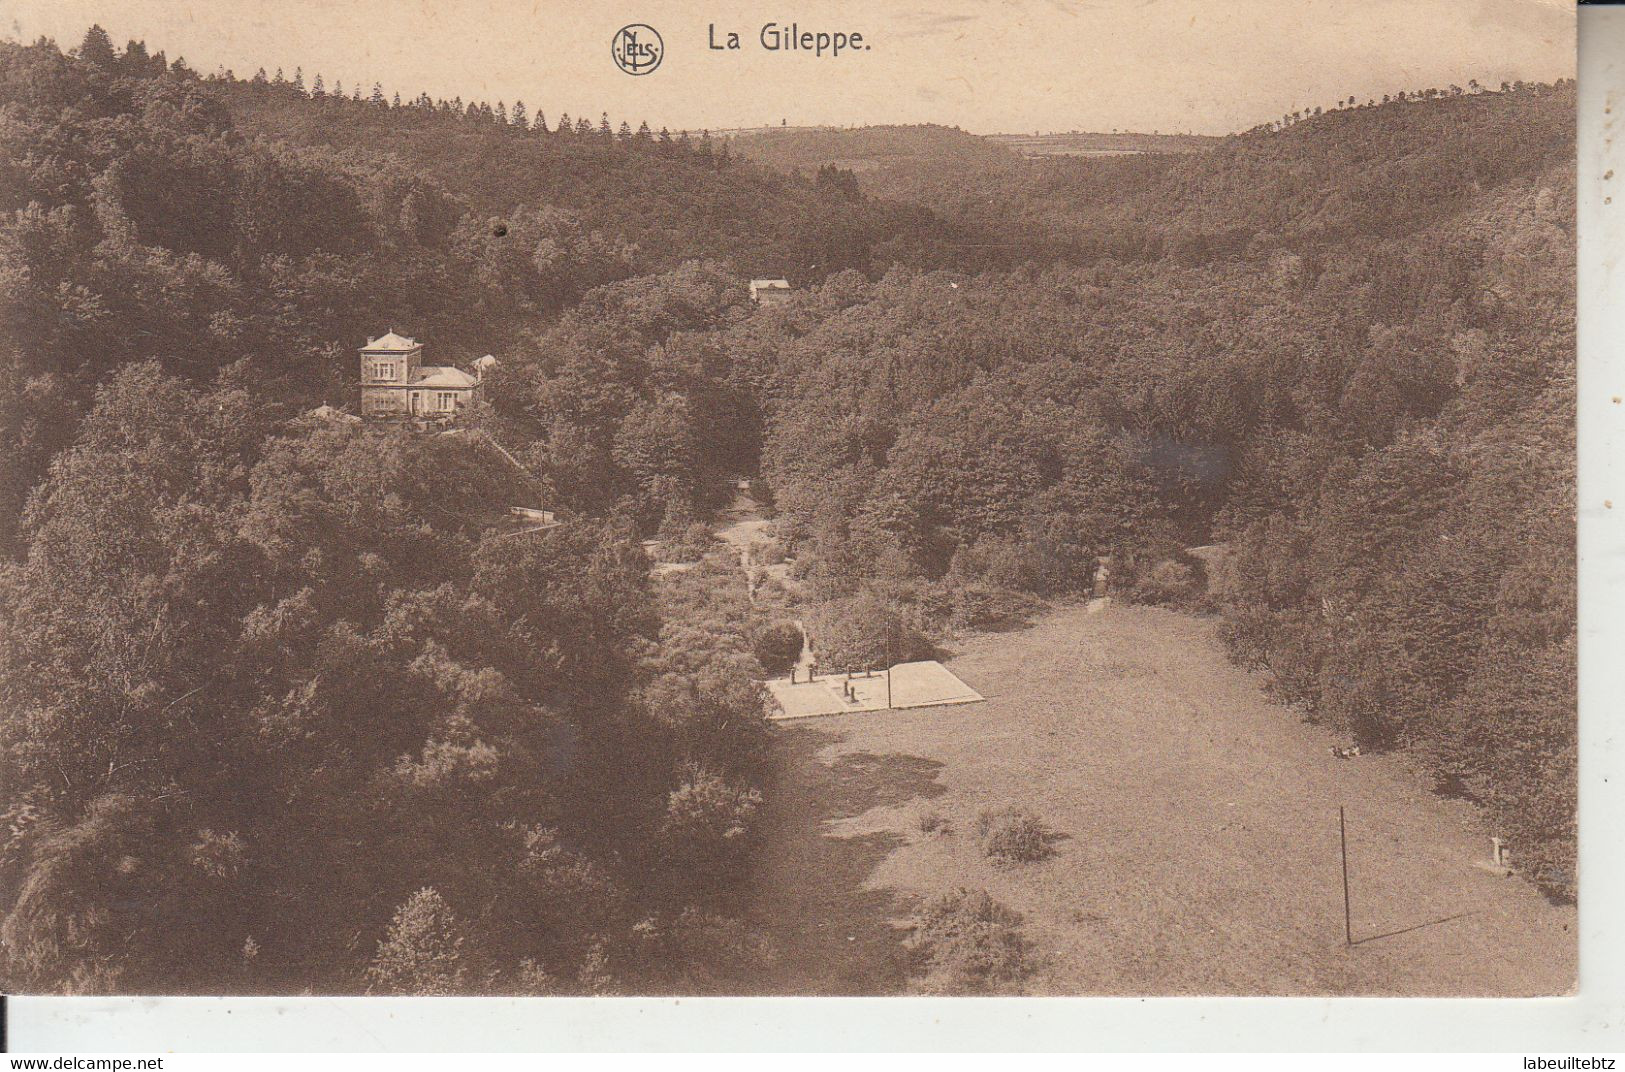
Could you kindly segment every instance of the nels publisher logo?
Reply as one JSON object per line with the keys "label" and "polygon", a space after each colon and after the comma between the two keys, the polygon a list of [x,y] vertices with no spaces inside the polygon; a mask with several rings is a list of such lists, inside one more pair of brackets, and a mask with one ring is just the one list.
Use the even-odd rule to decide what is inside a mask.
{"label": "nels publisher logo", "polygon": [[618,31],[612,41],[612,55],[616,63],[623,71],[634,76],[652,73],[662,62],[664,51],[663,41],[657,31],[645,24],[631,24]]}

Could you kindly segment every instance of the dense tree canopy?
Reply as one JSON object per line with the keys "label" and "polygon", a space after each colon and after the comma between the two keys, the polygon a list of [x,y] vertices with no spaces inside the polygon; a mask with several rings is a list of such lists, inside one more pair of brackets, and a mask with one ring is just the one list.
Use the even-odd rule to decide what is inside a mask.
{"label": "dense tree canopy", "polygon": [[[819,658],[842,668],[925,654],[945,631],[1005,624],[1043,598],[1087,592],[1105,561],[1117,591],[1223,611],[1235,656],[1264,668],[1278,695],[1372,746],[1415,750],[1445,789],[1478,801],[1546,890],[1572,895],[1574,858],[1573,85],[1400,99],[1258,128],[1198,154],[1028,162],[952,131],[959,171],[910,170],[928,131],[865,135],[898,150],[881,171],[776,175],[708,139],[458,102],[370,100],[285,76],[209,77],[93,32],[77,52],[0,43],[0,557],[0,783],[8,788],[0,856],[0,933],[6,987],[19,990],[545,992],[720,989],[766,950],[736,914],[767,788],[761,676],[799,655],[796,631],[721,549],[652,577],[643,539],[707,550],[694,531],[744,474],[772,505]],[[449,435],[323,418],[311,406],[353,402],[356,345],[390,326],[428,339],[440,364],[500,354],[482,405]],[[768,271],[797,282],[790,302],[756,309],[743,282]],[[517,532],[511,506],[556,509],[561,525]],[[1224,583],[1186,548],[1222,544]]]}

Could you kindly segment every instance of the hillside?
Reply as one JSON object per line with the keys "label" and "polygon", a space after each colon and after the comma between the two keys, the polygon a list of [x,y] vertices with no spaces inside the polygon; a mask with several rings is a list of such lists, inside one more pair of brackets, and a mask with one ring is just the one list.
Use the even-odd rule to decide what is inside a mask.
{"label": "hillside", "polygon": [[1015,135],[984,139],[942,127],[878,128],[871,130],[770,132],[732,140],[737,153],[785,170],[834,166],[854,171],[858,188],[871,196],[922,205],[970,230],[1066,260],[1178,258],[1188,263],[1241,255],[1251,246],[1279,244],[1298,248],[1346,241],[1359,236],[1404,234],[1448,217],[1483,191],[1530,179],[1555,161],[1574,157],[1573,83],[1533,85],[1456,96],[1426,93],[1298,117],[1221,139],[1169,141],[1202,152],[1117,151],[1152,148],[1140,135],[1054,135],[1047,144],[1087,146],[1098,155],[1020,154],[1027,139]]}
{"label": "hillside", "polygon": [[1044,134],[997,134],[988,136],[988,140],[1004,145],[1026,157],[1114,155],[1142,153],[1169,153],[1205,151],[1220,143],[1222,138],[1201,135],[1169,134],[1068,132]]}
{"label": "hillside", "polygon": [[510,349],[596,286],[710,259],[738,285],[754,274],[784,275],[804,284],[848,267],[872,273],[899,262],[928,266],[962,262],[977,237],[917,206],[855,200],[849,190],[774,173],[733,157],[707,139],[582,123],[551,131],[521,126],[522,106],[501,118],[489,107],[420,100],[404,106],[329,94],[275,79],[204,78],[135,42],[121,56],[108,52],[92,63],[51,46],[1,43],[0,210],[14,215],[3,237],[9,302],[21,315],[5,318],[0,340],[12,364],[9,468],[0,492],[0,545],[10,550],[20,507],[107,374],[124,364],[156,359],[169,371],[200,382],[233,365],[263,394],[294,405],[353,402],[349,352],[388,326],[424,338],[447,364]]}
{"label": "hillside", "polygon": [[766,128],[729,135],[727,144],[740,155],[782,172],[811,171],[829,165],[861,173],[913,165],[945,167],[996,167],[1012,165],[1017,157],[991,140],[941,125],[924,124],[909,126],[882,125],[847,129],[831,128]]}
{"label": "hillside", "polygon": [[[10,791],[0,849],[0,989],[60,992],[688,993],[764,971],[773,949],[744,911],[755,868],[773,859],[774,754],[761,680],[798,657],[804,624],[819,665],[857,667],[1005,630],[1109,582],[1113,599],[1210,614],[1229,655],[1318,730],[1473,806],[1525,877],[1556,901],[1575,897],[1574,85],[1404,98],[1281,121],[1197,153],[1035,159],[945,128],[784,134],[785,161],[856,146],[883,167],[762,167],[721,141],[579,120],[538,128],[521,105],[347,98],[279,78],[208,78],[93,27],[76,50],[0,44],[0,706],[0,780]],[[418,338],[435,364],[498,357],[445,430],[308,412],[357,402],[357,347],[387,329]],[[752,575],[710,533],[741,475],[772,518],[749,536]],[[1278,709],[1253,708],[1203,760],[1268,748]],[[1245,692],[1205,651],[1167,699]],[[1018,766],[1078,765],[1041,720]],[[1077,656],[1066,630],[1046,655],[1006,649],[1057,680]],[[756,307],[744,280],[767,271],[793,278],[790,300]],[[1108,701],[1095,727],[1132,751],[1139,722]],[[1124,872],[1177,891],[1179,862],[1140,857]],[[559,524],[516,532],[490,526],[514,507],[554,511]],[[1342,977],[1299,959],[1282,989],[1334,989]],[[1171,765],[1146,800],[1176,808],[1192,782]],[[941,874],[1006,890],[976,862],[950,855]],[[1239,874],[1269,870],[1269,842],[1249,837]],[[1087,966],[1098,934],[1067,930],[1068,955]],[[1094,845],[1088,808],[1063,816],[1078,846]],[[1214,926],[1257,909],[1200,901]],[[1099,816],[1100,833],[1123,835],[1126,812]]]}
{"label": "hillside", "polygon": [[234,130],[259,138],[330,149],[360,166],[423,178],[450,192],[479,216],[504,216],[519,206],[545,204],[577,213],[588,226],[637,246],[644,270],[665,269],[688,257],[718,258],[737,264],[744,275],[788,275],[802,280],[849,267],[872,268],[876,249],[906,249],[936,231],[952,242],[954,228],[917,207],[854,204],[806,179],[787,177],[737,159],[722,139],[625,124],[613,133],[607,116],[570,126],[568,116],[560,116],[561,130],[526,129],[460,103],[441,107],[422,101],[396,108],[343,98],[314,99],[285,86],[228,81],[209,88],[228,109]]}

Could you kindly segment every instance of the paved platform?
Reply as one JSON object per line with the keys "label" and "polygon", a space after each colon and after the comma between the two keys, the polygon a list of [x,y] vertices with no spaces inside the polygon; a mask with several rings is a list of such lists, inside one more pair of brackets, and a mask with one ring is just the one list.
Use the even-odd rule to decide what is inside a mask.
{"label": "paved platform", "polygon": [[[768,680],[766,686],[780,708],[780,713],[771,716],[775,721],[882,710],[888,709],[886,672],[876,672],[873,676],[836,674],[818,675],[810,682],[803,680],[793,684],[786,678]],[[983,697],[936,660],[899,664],[891,669],[890,708],[899,709],[981,702]],[[844,688],[849,682],[856,697],[849,700],[844,694]]]}

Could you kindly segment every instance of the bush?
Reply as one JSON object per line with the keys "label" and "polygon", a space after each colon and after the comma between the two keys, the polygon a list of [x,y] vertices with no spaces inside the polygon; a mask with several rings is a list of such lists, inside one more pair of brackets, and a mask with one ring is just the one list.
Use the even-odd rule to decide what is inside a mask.
{"label": "bush", "polygon": [[753,540],[749,545],[750,560],[759,565],[767,566],[783,564],[787,558],[787,553],[782,541],[772,537],[763,537]]}
{"label": "bush", "polygon": [[953,591],[953,608],[950,622],[955,628],[989,630],[1008,628],[1025,623],[1040,605],[1036,599],[1022,592],[979,585],[970,585]]}
{"label": "bush", "polygon": [[927,809],[919,814],[916,821],[917,827],[921,833],[945,835],[952,832],[952,826],[948,819],[934,809]]}
{"label": "bush", "polygon": [[408,995],[444,995],[460,993],[467,988],[468,964],[464,950],[465,938],[461,924],[437,891],[425,886],[401,905],[366,972],[369,993]]}
{"label": "bush", "polygon": [[1200,561],[1183,557],[1163,559],[1137,576],[1127,590],[1126,596],[1131,602],[1183,608],[1194,608],[1202,604],[1206,586]]}
{"label": "bush", "polygon": [[758,608],[787,610],[794,604],[795,598],[791,591],[777,578],[771,575],[764,575],[756,582],[754,590],[754,601]]}
{"label": "bush", "polygon": [[1045,859],[1053,854],[1052,842],[1058,837],[1040,818],[1024,808],[1013,806],[995,810],[984,810],[978,816],[976,828],[984,855],[998,862],[1009,864],[1034,862]]}
{"label": "bush", "polygon": [[715,538],[704,523],[695,522],[686,525],[663,528],[658,537],[661,559],[672,562],[688,562],[700,560],[714,546]]}
{"label": "bush", "polygon": [[823,672],[855,672],[933,657],[934,649],[930,642],[906,622],[898,607],[878,593],[867,592],[853,598],[833,600],[816,606],[810,615],[808,623],[818,667]]}
{"label": "bush", "polygon": [[803,648],[804,639],[800,627],[790,621],[777,621],[758,630],[753,638],[753,648],[757,659],[768,674],[776,674],[786,672],[798,662]]}
{"label": "bush", "polygon": [[633,930],[641,978],[658,978],[660,990],[684,994],[736,994],[760,985],[760,974],[776,963],[781,953],[770,937],[744,920],[691,906],[672,918],[651,918],[636,924]]}
{"label": "bush", "polygon": [[922,956],[924,970],[921,989],[927,992],[956,994],[1016,992],[1033,967],[1030,944],[1020,931],[1021,916],[992,898],[987,891],[960,888],[934,898],[916,916],[909,946]]}
{"label": "bush", "polygon": [[1062,572],[1052,556],[1031,541],[986,535],[967,545],[963,545],[955,551],[945,579],[952,585],[975,585],[1041,595],[1054,591],[1059,585]]}
{"label": "bush", "polygon": [[691,888],[705,890],[725,889],[738,878],[751,847],[752,822],[763,800],[758,789],[733,784],[702,768],[692,767],[686,771],[682,783],[669,794],[667,811],[660,828],[660,842],[675,875],[680,874]]}

